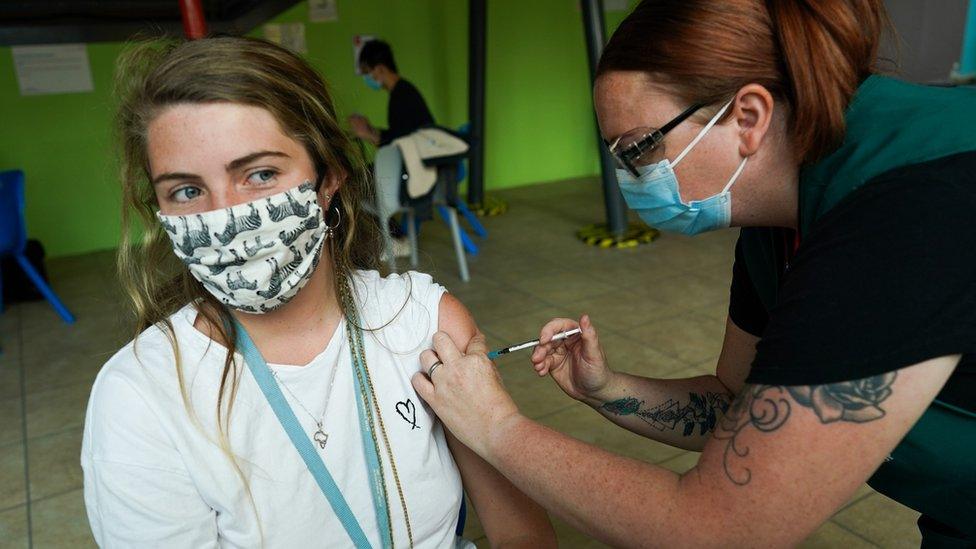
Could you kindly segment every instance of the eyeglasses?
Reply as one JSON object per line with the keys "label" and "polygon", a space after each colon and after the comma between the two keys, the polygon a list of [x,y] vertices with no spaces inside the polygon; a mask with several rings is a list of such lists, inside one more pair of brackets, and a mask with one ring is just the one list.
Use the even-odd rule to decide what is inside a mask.
{"label": "eyeglasses", "polygon": [[638,127],[617,138],[613,143],[607,143],[609,150],[621,168],[627,170],[635,177],[640,177],[638,167],[649,165],[659,162],[665,157],[664,136],[675,127],[705,105],[699,104],[694,104],[668,122],[660,128]]}

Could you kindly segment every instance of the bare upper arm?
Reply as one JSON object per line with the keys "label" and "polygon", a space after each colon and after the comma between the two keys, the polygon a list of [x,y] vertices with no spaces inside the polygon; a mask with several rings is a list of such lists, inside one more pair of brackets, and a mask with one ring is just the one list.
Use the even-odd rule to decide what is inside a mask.
{"label": "bare upper arm", "polygon": [[[455,461],[458,466],[467,493],[473,504],[492,546],[502,545],[534,547],[555,547],[555,535],[545,511],[513,485],[491,465],[459,441],[450,432],[445,430],[448,443]],[[443,294],[439,306],[438,330],[448,334],[460,350],[464,352],[469,342],[478,332],[474,319],[465,306],[451,294]]]}
{"label": "bare upper arm", "polygon": [[760,339],[738,327],[729,316],[727,320],[725,334],[722,348],[716,368],[716,375],[721,383],[728,389],[731,394],[738,394],[744,385],[756,353],[756,345]]}
{"label": "bare upper arm", "polygon": [[699,464],[682,478],[681,502],[677,508],[692,509],[707,501],[715,511],[703,518],[702,535],[721,533],[731,546],[746,541],[750,545],[775,546],[797,544],[840,507],[873,472],[913,426],[951,375],[960,358],[958,354],[934,359],[888,373],[853,381],[809,386],[745,385],[703,450]]}
{"label": "bare upper arm", "polygon": [[478,331],[473,316],[459,300],[446,292],[441,298],[438,311],[438,330],[447,333],[462,352],[466,349],[470,340]]}

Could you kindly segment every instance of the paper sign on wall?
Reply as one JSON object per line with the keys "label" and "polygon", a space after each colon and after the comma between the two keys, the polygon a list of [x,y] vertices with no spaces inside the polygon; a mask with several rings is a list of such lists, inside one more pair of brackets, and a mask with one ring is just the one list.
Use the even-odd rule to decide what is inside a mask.
{"label": "paper sign on wall", "polygon": [[369,35],[355,35],[353,38],[354,70],[356,75],[363,75],[362,71],[360,70],[359,61],[360,52],[365,44],[370,41],[375,40],[375,36]]}
{"label": "paper sign on wall", "polygon": [[309,20],[313,22],[330,22],[338,20],[337,4],[337,0],[309,0],[308,4],[309,14]]}
{"label": "paper sign on wall", "polygon": [[86,92],[93,91],[93,84],[90,64],[85,44],[62,44],[52,45],[13,46],[12,53],[21,95],[34,95]]}
{"label": "paper sign on wall", "polygon": [[295,23],[267,24],[263,27],[265,39],[301,54],[307,53],[307,48],[305,36],[305,27],[304,23],[299,22]]}

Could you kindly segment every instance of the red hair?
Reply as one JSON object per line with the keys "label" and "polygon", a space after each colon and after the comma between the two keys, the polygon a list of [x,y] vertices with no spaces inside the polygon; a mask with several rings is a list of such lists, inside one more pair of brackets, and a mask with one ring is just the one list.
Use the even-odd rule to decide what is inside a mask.
{"label": "red hair", "polygon": [[845,130],[845,110],[860,83],[874,72],[880,36],[888,21],[882,0],[643,0],[613,34],[599,63],[598,76],[613,71],[638,71],[648,73],[655,81],[664,84],[688,104],[699,103],[710,105],[730,99],[744,84],[759,84],[790,105],[790,126],[797,158],[806,163],[817,160],[841,144]]}

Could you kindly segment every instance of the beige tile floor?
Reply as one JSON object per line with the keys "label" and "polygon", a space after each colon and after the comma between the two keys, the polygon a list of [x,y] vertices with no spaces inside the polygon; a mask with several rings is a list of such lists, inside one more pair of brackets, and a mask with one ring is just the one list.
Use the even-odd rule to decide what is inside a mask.
{"label": "beige tile floor", "polygon": [[[448,233],[440,222],[426,223],[422,230],[423,267],[469,306],[493,346],[530,338],[552,316],[592,315],[614,367],[649,376],[678,377],[707,373],[718,356],[724,324],[734,231],[725,231],[690,239],[666,235],[652,244],[629,250],[602,250],[585,246],[575,239],[574,230],[603,217],[599,185],[591,179],[539,185],[496,193],[511,206],[505,215],[484,220],[490,234],[479,255],[470,259],[472,281],[465,285],[458,280]],[[113,253],[108,251],[49,261],[48,269],[55,289],[79,318],[74,326],[64,326],[44,302],[14,305],[0,315],[0,541],[0,547],[83,547],[93,545],[85,514],[78,454],[86,401],[92,381],[103,362],[131,336],[121,294],[112,272]],[[565,433],[616,452],[681,472],[693,467],[698,455],[644,439],[610,425],[594,412],[564,396],[552,382],[533,376],[523,355],[499,362],[507,386],[525,414]],[[864,486],[849,503],[805,542],[805,547],[918,547],[916,513]],[[557,519],[556,525],[562,547],[595,547],[600,545]],[[481,546],[488,546],[476,517],[471,514],[466,534]]]}

